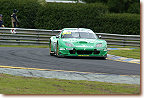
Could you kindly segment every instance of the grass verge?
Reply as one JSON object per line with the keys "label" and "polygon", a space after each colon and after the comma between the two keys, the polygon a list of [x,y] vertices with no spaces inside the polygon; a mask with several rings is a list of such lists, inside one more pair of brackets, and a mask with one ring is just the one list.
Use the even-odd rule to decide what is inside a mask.
{"label": "grass verge", "polygon": [[125,57],[130,58],[140,59],[140,47],[139,49],[127,50],[112,50],[108,51],[108,54],[112,54],[113,55]]}
{"label": "grass verge", "polygon": [[50,46],[46,45],[0,45],[0,47],[16,47],[29,48],[48,48]]}
{"label": "grass verge", "polygon": [[141,47],[133,46],[126,46],[114,45],[108,45],[108,48],[139,48]]}
{"label": "grass verge", "polygon": [[109,83],[92,81],[88,81],[80,80],[82,81],[73,80],[69,80],[55,79],[31,77],[16,76],[4,74],[0,74],[0,93],[3,94],[136,94],[136,95],[140,94],[140,85],[131,84],[127,84]]}

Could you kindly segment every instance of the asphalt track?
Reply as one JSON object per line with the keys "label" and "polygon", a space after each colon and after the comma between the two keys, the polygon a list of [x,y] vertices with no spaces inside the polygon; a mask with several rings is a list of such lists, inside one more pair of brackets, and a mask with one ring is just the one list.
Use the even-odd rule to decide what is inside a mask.
{"label": "asphalt track", "polygon": [[59,70],[72,71],[87,72],[100,73],[104,73],[122,75],[140,75],[140,64],[131,63],[121,62],[109,60],[104,60],[97,58],[85,58],[81,57],[77,58],[72,57],[70,58],[58,58],[54,56],[50,56],[49,53],[49,49],[47,48],[24,48],[6,47],[0,47],[0,65],[11,66],[20,67],[35,68],[46,69]]}

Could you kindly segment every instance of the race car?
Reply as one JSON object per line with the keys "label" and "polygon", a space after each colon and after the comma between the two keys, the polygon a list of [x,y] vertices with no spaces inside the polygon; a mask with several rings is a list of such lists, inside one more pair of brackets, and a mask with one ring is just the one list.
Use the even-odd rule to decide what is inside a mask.
{"label": "race car", "polygon": [[64,28],[58,35],[54,36],[53,35],[50,39],[49,51],[51,56],[56,55],[57,57],[74,56],[84,56],[97,57],[101,57],[105,59],[106,59],[107,55],[107,43],[106,41],[99,38],[98,37],[92,30],[84,28]]}

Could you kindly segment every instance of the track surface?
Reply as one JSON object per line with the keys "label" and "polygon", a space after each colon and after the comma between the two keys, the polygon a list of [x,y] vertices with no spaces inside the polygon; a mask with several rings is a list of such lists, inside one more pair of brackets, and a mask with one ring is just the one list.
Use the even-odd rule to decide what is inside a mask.
{"label": "track surface", "polygon": [[49,69],[58,70],[75,71],[86,72],[105,73],[121,75],[140,75],[140,64],[128,63],[115,61],[109,60],[104,60],[97,58],[58,58],[54,56],[50,56],[49,53],[49,49],[47,48],[23,48],[5,47],[0,47],[0,65],[10,66],[23,67],[34,68]]}

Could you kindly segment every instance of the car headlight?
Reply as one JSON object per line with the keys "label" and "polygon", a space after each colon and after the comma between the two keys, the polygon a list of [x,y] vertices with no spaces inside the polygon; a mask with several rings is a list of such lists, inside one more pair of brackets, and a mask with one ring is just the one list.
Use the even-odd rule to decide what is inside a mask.
{"label": "car headlight", "polygon": [[104,51],[107,51],[107,48],[105,48]]}
{"label": "car headlight", "polygon": [[102,43],[98,43],[100,44],[96,44],[96,47],[102,47]]}
{"label": "car headlight", "polygon": [[73,47],[73,44],[69,43],[65,43],[66,46]]}

